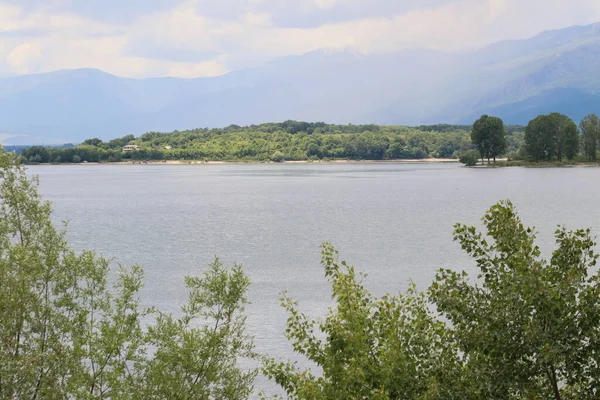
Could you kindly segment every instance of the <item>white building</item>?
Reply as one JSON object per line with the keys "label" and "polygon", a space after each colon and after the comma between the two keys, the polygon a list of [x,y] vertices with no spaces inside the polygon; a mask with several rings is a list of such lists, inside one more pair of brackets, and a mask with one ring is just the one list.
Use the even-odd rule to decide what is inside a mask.
{"label": "white building", "polygon": [[134,151],[138,151],[142,148],[140,146],[136,145],[127,145],[123,147],[123,151],[125,152]]}

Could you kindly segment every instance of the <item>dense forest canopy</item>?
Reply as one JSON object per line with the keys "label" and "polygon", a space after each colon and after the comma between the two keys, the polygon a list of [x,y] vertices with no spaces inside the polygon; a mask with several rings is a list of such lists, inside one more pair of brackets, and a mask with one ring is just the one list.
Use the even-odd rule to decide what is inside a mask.
{"label": "dense forest canopy", "polygon": [[[415,127],[367,125],[336,125],[319,122],[286,121],[279,123],[268,123],[243,127],[235,125],[217,129],[206,128],[171,132],[149,132],[137,137],[130,135],[105,142],[96,138],[87,139],[79,146],[61,149],[36,146],[26,149],[21,153],[24,161],[30,163],[100,162],[104,161],[113,162],[131,159],[138,160],[188,160],[263,161],[339,159],[368,160],[441,158],[456,158],[464,152],[474,148],[470,136],[470,125],[436,125]],[[524,127],[507,126],[508,153],[518,151],[523,141]],[[136,151],[122,151],[125,145],[140,146]]]}

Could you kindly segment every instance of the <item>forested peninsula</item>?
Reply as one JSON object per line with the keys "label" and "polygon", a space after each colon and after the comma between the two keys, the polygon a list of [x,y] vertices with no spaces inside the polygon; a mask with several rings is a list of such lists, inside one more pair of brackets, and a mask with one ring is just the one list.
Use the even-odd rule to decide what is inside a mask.
{"label": "forested peninsula", "polygon": [[[218,129],[197,129],[167,133],[159,132],[149,132],[137,137],[131,135],[107,141],[91,138],[76,146],[51,147],[35,146],[24,149],[21,153],[22,161],[29,164],[46,163],[116,162],[135,160],[178,160],[248,162],[265,162],[333,160],[337,159],[356,160],[379,160],[441,158],[458,158],[462,153],[475,148],[470,135],[471,125],[435,125],[414,127],[367,125],[338,125],[315,122],[286,121],[281,123],[268,123],[243,127],[234,125]],[[523,143],[524,126],[506,126],[506,153],[516,155]]]}
{"label": "forested peninsula", "polygon": [[[294,121],[246,126],[231,125],[220,129],[199,129],[170,132],[149,132],[137,137],[130,135],[105,142],[97,138],[86,139],[82,144],[53,147],[34,146],[23,149],[20,155],[21,161],[28,164],[53,163],[152,161],[186,161],[267,162],[351,160],[388,160],[457,159],[468,166],[476,166],[479,162],[498,165],[557,165],[581,163],[596,163],[600,137],[600,119],[594,114],[586,116],[578,125],[566,115],[554,112],[546,115],[540,115],[529,122],[527,126],[505,125],[501,118],[484,115],[471,125],[450,125],[444,124],[420,126],[340,125]],[[500,164],[495,163],[499,157],[507,158]]]}

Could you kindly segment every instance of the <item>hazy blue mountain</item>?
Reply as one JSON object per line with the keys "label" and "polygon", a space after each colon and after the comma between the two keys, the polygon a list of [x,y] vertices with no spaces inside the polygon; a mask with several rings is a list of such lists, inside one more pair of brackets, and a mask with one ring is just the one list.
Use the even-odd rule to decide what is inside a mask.
{"label": "hazy blue mountain", "polygon": [[88,137],[112,138],[132,133],[138,135],[150,130],[171,131],[191,128],[249,124],[290,119],[344,123],[369,123],[413,125],[439,123],[470,123],[483,112],[502,116],[508,123],[523,124],[541,112],[561,111],[578,120],[589,113],[600,111],[600,24],[543,32],[528,40],[500,42],[472,52],[448,53],[425,50],[413,50],[381,55],[362,55],[357,53],[318,51],[299,56],[281,58],[256,69],[237,71],[215,78],[187,79],[164,78],[138,79],[121,78],[95,70],[70,70],[0,79],[0,141],[8,135],[14,136],[3,142],[14,144],[79,142]]}

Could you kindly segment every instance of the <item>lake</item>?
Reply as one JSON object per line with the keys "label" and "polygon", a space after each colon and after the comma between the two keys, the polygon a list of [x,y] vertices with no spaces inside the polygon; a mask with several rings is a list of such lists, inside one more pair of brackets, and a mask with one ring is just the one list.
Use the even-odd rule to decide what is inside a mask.
{"label": "lake", "polygon": [[282,335],[286,315],[279,305],[279,292],[287,289],[291,297],[298,299],[302,310],[315,317],[324,315],[330,303],[329,292],[320,263],[320,243],[330,241],[338,248],[342,258],[368,274],[366,286],[377,295],[405,290],[411,279],[424,291],[440,267],[472,270],[473,264],[452,239],[453,223],[478,224],[485,211],[500,199],[512,199],[526,224],[537,226],[542,249],[547,255],[553,246],[553,233],[558,223],[573,228],[591,227],[597,235],[600,231],[600,168],[466,168],[456,164],[358,163],[320,164],[143,165],[30,166],[29,171],[40,176],[42,195],[53,202],[57,221],[68,220],[69,241],[76,249],[91,248],[125,265],[142,264],[146,273],[142,304],[176,313],[187,298],[183,282],[183,276],[200,274],[217,254],[226,265],[241,263],[252,280],[248,324],[259,351],[286,358],[292,357],[289,345]]}

